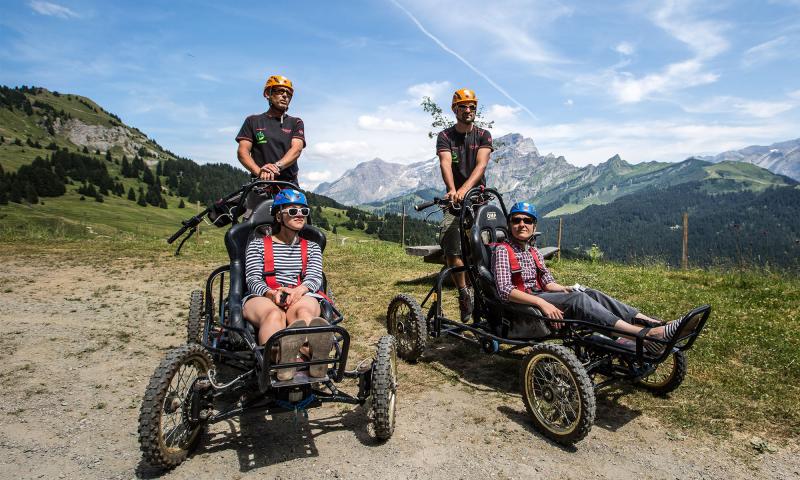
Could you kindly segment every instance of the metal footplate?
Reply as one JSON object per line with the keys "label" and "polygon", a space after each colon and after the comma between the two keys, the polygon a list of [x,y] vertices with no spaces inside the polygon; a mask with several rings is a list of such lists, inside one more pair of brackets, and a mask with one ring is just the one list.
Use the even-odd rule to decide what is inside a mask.
{"label": "metal footplate", "polygon": [[271,387],[281,387],[296,386],[315,383],[323,383],[328,381],[331,379],[327,375],[320,377],[314,377],[310,376],[308,371],[296,371],[293,378],[289,380],[278,380],[275,372],[272,372],[271,377]]}

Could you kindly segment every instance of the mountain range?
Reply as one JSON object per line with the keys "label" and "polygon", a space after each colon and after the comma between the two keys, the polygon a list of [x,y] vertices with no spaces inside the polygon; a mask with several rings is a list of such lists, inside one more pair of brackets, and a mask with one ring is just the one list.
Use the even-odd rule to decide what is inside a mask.
{"label": "mountain range", "polygon": [[[776,144],[766,147],[752,147],[711,157],[692,157],[680,162],[647,162],[631,164],[616,155],[601,163],[580,168],[568,163],[564,157],[551,154],[541,155],[532,139],[513,133],[494,139],[495,148],[486,174],[488,186],[495,188],[508,199],[535,201],[541,212],[552,216],[577,212],[590,205],[607,204],[622,196],[650,187],[665,187],[691,182],[723,178],[726,182],[708,182],[705,188],[714,193],[737,191],[760,191],[770,187],[796,185],[797,181],[790,176],[800,177],[800,139]],[[350,205],[361,205],[376,212],[397,212],[406,204],[442,194],[442,181],[438,162],[435,158],[406,165],[387,162],[377,158],[360,164],[346,172],[336,181],[320,184],[314,191]]]}

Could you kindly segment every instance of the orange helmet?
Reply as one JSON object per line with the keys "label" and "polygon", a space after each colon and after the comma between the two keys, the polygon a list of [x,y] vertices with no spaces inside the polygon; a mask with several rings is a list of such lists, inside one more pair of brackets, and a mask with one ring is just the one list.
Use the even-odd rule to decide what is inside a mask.
{"label": "orange helmet", "polygon": [[293,86],[291,80],[281,75],[271,75],[267,80],[264,87],[264,94],[266,95],[268,90],[275,86],[281,86],[286,88],[293,93]]}
{"label": "orange helmet", "polygon": [[462,103],[473,102],[477,104],[478,99],[474,91],[469,89],[463,88],[465,89],[460,89],[454,92],[452,100],[451,108],[457,105]]}

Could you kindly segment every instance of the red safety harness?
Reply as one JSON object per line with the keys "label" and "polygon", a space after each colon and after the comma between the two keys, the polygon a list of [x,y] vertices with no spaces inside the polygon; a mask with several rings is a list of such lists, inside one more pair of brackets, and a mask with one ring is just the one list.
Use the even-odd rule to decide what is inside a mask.
{"label": "red safety harness", "polygon": [[[511,245],[505,242],[493,244],[495,246],[503,247],[506,251],[509,257],[509,261],[512,281],[516,289],[520,290],[521,292],[530,293],[529,289],[525,288],[525,283],[522,274],[522,270],[517,257]],[[537,290],[540,291],[544,290],[541,278],[544,272],[544,268],[535,251],[535,247],[530,247],[529,251],[532,256],[536,266],[536,272],[535,279]]]}
{"label": "red safety harness", "polygon": [[[269,288],[276,290],[281,287],[276,278],[273,243],[271,235],[267,235],[263,237],[264,251],[264,279]],[[289,287],[295,287],[301,284],[306,274],[308,259],[308,242],[305,238],[300,238],[301,260],[302,264],[300,274],[295,285]],[[323,297],[327,300],[332,303],[326,294],[321,290],[315,292]]]}

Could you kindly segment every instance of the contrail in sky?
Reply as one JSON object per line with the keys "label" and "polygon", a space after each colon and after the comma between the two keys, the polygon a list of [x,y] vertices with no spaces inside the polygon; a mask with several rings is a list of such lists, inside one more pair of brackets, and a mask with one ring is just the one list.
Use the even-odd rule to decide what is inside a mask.
{"label": "contrail in sky", "polygon": [[531,118],[536,119],[535,115],[525,106],[515,99],[504,89],[489,77],[456,52],[443,43],[440,39],[428,31],[414,15],[396,0],[391,0],[391,2],[404,12],[416,25],[423,33],[431,39],[445,51],[454,56],[474,72],[486,80],[492,86],[509,100],[515,104],[531,116]]}

